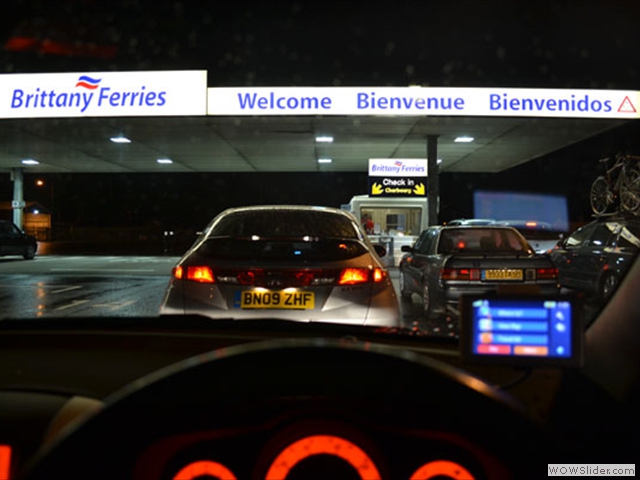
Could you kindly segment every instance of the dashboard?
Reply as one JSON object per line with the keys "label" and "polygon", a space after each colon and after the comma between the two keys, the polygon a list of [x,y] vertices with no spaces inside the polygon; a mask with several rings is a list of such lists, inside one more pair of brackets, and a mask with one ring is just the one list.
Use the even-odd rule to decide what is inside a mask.
{"label": "dashboard", "polygon": [[239,329],[193,330],[183,318],[183,329],[138,327],[66,329],[5,329],[0,332],[0,444],[13,448],[13,463],[6,478],[32,480],[50,478],[162,480],[253,479],[479,479],[540,478],[562,447],[545,422],[535,418],[532,397],[556,402],[558,376],[533,371],[509,394],[496,386],[504,367],[472,375],[456,366],[455,347],[391,338],[384,342],[341,335],[310,336],[303,326],[287,328],[288,334]]}
{"label": "dashboard", "polygon": [[308,401],[304,407],[291,409],[290,401],[285,399],[272,405],[263,415],[250,415],[245,411],[241,412],[242,421],[231,428],[220,428],[173,434],[153,443],[140,456],[134,468],[132,478],[141,480],[150,478],[183,480],[201,478],[203,474],[222,479],[328,479],[380,479],[384,478],[433,479],[442,477],[456,479],[511,478],[509,472],[496,457],[464,436],[447,430],[421,429],[390,419],[380,419],[379,415],[393,412],[371,412],[364,405],[323,398]]}

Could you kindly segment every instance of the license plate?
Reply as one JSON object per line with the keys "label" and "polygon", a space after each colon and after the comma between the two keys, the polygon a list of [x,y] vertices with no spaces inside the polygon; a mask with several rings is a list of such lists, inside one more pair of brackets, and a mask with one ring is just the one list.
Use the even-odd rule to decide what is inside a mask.
{"label": "license plate", "polygon": [[315,302],[314,292],[302,291],[240,291],[240,308],[245,309],[296,309],[300,310],[313,309]]}
{"label": "license plate", "polygon": [[487,281],[502,280],[510,280],[514,281],[523,279],[523,271],[519,269],[493,269],[491,270],[483,270],[482,275],[482,279]]}

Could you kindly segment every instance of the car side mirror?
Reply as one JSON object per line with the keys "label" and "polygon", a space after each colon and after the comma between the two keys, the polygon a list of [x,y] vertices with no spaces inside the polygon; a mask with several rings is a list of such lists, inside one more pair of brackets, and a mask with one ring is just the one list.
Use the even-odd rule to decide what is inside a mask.
{"label": "car side mirror", "polygon": [[412,246],[407,245],[403,245],[402,247],[401,245],[401,251],[407,253],[411,253],[414,251]]}
{"label": "car side mirror", "polygon": [[375,244],[373,245],[374,249],[378,255],[378,256],[382,257],[386,256],[387,252],[386,248],[381,245],[377,244]]}

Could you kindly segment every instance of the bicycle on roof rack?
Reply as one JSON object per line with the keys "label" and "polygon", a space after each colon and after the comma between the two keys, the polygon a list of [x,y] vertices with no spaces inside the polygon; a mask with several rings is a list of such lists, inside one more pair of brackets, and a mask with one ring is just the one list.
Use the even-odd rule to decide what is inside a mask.
{"label": "bicycle on roof rack", "polygon": [[[613,164],[610,168],[606,168],[605,174],[597,177],[591,185],[590,198],[591,208],[596,215],[602,215],[612,206],[618,202],[621,211],[636,214],[640,212],[640,156],[634,155],[624,155],[619,153],[615,155]],[[598,160],[606,165],[610,163],[611,157]]]}

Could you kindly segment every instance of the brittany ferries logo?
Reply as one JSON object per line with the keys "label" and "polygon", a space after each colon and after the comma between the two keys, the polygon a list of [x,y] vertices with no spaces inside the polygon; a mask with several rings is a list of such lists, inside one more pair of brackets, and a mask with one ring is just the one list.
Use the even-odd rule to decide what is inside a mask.
{"label": "brittany ferries logo", "polygon": [[62,109],[79,109],[80,113],[84,113],[89,109],[105,107],[112,108],[151,107],[161,107],[166,104],[167,91],[148,91],[145,85],[124,90],[122,88],[114,89],[101,83],[103,78],[93,78],[84,74],[76,80],[75,87],[62,90],[54,88],[38,87],[29,90],[18,88],[14,89],[11,96],[11,109],[17,110],[36,111]]}
{"label": "brittany ferries logo", "polygon": [[373,176],[384,176],[389,175],[402,176],[426,176],[427,170],[426,160],[418,159],[398,160],[386,159],[378,160],[370,159],[369,170],[369,174]]}
{"label": "brittany ferries logo", "polygon": [[82,87],[91,90],[97,89],[101,81],[101,79],[94,79],[88,76],[80,76],[77,83],[76,82],[76,87]]}

